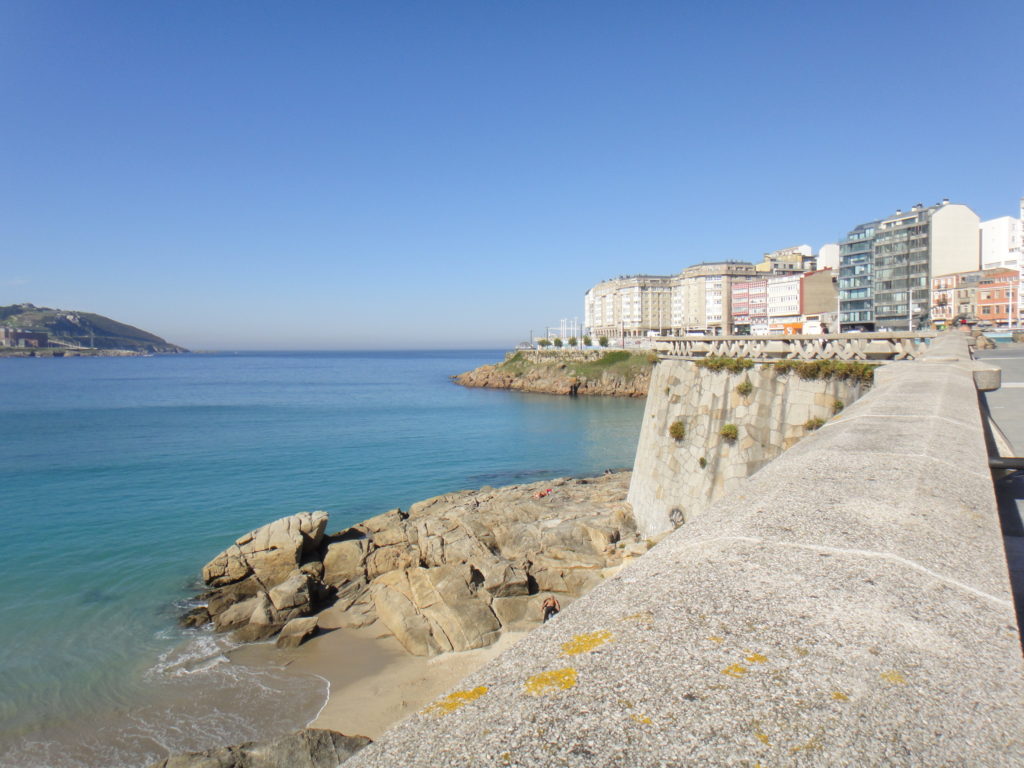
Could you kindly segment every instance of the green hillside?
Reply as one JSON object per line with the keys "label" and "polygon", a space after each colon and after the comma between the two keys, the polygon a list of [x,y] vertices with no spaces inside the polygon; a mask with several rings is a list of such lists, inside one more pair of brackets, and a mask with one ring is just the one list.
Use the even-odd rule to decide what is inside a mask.
{"label": "green hillside", "polygon": [[45,331],[49,334],[51,346],[80,347],[107,350],[124,350],[148,353],[179,353],[188,351],[148,332],[94,313],[37,307],[30,303],[0,307],[0,325],[24,330]]}

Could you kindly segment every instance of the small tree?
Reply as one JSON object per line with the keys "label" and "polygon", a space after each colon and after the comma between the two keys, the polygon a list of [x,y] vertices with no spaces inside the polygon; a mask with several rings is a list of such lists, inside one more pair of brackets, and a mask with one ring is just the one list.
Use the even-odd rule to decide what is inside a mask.
{"label": "small tree", "polygon": [[609,340],[607,336],[599,336],[598,342],[601,347],[608,347],[609,343]]}
{"label": "small tree", "polygon": [[561,338],[555,338],[553,343],[556,348],[560,348],[563,346],[563,342]]}
{"label": "small tree", "polygon": [[551,341],[547,338],[543,338],[538,341],[539,346],[543,348],[547,348],[551,345]]}
{"label": "small tree", "polygon": [[574,347],[578,345],[578,341],[576,337],[575,336],[568,338],[568,344],[570,347]]}
{"label": "small tree", "polygon": [[592,345],[592,340],[590,336],[586,334],[583,338],[583,345],[589,347]]}

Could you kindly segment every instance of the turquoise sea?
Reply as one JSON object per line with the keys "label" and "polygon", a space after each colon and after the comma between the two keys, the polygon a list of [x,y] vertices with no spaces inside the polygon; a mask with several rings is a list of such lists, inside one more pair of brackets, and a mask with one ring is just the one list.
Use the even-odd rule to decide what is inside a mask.
{"label": "turquoise sea", "polygon": [[230,644],[204,631],[178,629],[175,620],[193,593],[201,566],[245,531],[300,510],[327,509],[332,531],[392,508],[456,489],[524,482],[631,466],[643,411],[643,401],[609,398],[571,398],[460,388],[448,376],[501,358],[499,351],[450,352],[250,353],[131,358],[0,359],[0,564],[0,767],[145,765],[171,752],[237,742],[303,726],[315,715],[325,696],[325,683],[240,667],[223,656]]}

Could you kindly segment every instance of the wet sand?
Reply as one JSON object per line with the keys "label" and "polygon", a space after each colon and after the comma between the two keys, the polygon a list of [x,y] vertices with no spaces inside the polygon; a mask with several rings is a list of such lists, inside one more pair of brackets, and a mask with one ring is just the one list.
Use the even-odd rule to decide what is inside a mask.
{"label": "wet sand", "polygon": [[[462,679],[504,651],[525,635],[525,631],[505,632],[496,644],[485,648],[425,658],[408,654],[400,644],[378,621],[368,627],[357,629],[321,629],[320,634],[296,649],[278,649],[271,643],[244,646],[230,653],[232,661],[246,665],[280,667],[295,675],[321,677],[330,683],[329,699],[308,726],[334,730],[350,735],[363,735],[375,740],[389,727],[408,715],[420,710],[452,688]],[[337,626],[329,609],[321,614],[321,626]]]}

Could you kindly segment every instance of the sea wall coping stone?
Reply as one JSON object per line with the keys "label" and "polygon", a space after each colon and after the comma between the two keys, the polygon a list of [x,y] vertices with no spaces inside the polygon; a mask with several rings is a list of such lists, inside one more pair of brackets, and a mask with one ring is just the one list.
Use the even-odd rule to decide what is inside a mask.
{"label": "sea wall coping stone", "polygon": [[460,684],[457,690],[395,727],[349,761],[347,766],[458,766],[909,765],[1024,765],[1024,670],[967,341],[946,334],[929,361],[893,363],[881,370],[871,391],[629,566]]}

